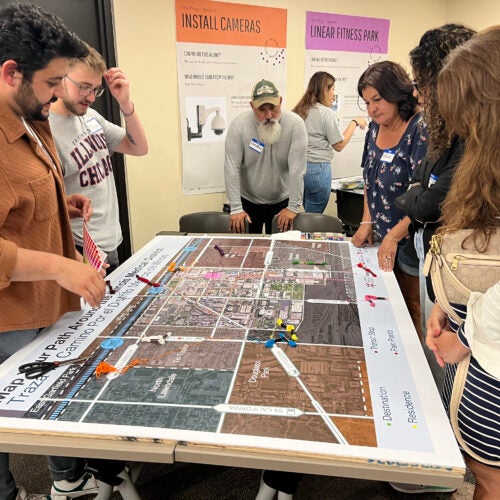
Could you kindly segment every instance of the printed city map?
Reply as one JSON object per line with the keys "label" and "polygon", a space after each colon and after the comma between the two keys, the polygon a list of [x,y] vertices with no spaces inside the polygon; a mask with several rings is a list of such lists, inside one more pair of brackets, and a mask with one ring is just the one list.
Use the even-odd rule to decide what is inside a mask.
{"label": "printed city map", "polygon": [[[239,440],[259,446],[274,445],[286,450],[288,442],[293,450],[321,449],[323,453],[345,453],[349,447],[383,448],[433,456],[436,446],[414,381],[415,369],[425,363],[416,335],[392,274],[379,271],[375,248],[355,248],[346,241],[284,240],[264,238],[158,236],[111,275],[112,293],[107,293],[101,307],[67,315],[45,333],[22,361],[60,361],[88,355],[83,363],[62,366],[32,381],[17,372],[17,364],[5,363],[0,372],[0,426],[42,429],[71,429],[76,423],[80,432],[99,433],[239,445]],[[96,370],[104,362],[111,372],[96,376]],[[366,456],[379,456],[371,450]]]}

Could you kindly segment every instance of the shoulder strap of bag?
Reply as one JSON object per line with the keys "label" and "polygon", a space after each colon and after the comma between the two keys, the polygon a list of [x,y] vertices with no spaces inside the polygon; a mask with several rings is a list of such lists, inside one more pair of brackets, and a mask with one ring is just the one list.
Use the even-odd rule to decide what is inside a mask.
{"label": "shoulder strap of bag", "polygon": [[464,441],[458,426],[458,410],[460,402],[462,398],[465,382],[469,367],[471,355],[470,352],[457,366],[457,370],[454,380],[450,404],[450,420],[456,439],[464,451],[470,456],[480,462],[489,465],[498,467],[500,465],[500,461],[494,461],[485,459],[476,454]]}
{"label": "shoulder strap of bag", "polygon": [[430,271],[433,288],[437,301],[441,307],[459,326],[463,321],[451,306],[446,296],[440,270],[447,267],[442,254],[432,253],[432,259]]}

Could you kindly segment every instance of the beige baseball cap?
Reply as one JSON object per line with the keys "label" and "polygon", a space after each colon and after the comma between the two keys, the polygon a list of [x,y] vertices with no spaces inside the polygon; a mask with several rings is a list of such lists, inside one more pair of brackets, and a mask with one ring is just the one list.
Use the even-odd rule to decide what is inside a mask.
{"label": "beige baseball cap", "polygon": [[268,80],[262,79],[254,85],[251,94],[251,98],[253,106],[257,108],[264,104],[268,103],[279,107],[280,103],[281,97],[278,89],[273,82]]}

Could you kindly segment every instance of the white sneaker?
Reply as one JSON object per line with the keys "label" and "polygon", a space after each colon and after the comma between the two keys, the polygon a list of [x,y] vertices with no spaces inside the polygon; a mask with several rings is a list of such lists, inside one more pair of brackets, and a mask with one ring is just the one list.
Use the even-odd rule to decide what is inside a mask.
{"label": "white sneaker", "polygon": [[430,493],[452,493],[456,491],[456,488],[444,487],[437,486],[421,485],[405,483],[394,483],[390,482],[391,487],[400,492],[405,493],[411,494]]}
{"label": "white sneaker", "polygon": [[68,500],[68,497],[65,495],[49,495],[35,494],[31,494],[24,498],[26,498],[26,500]]}
{"label": "white sneaker", "polygon": [[70,482],[66,480],[54,481],[51,491],[52,497],[47,497],[51,500],[60,500],[57,496],[69,497],[70,499],[79,497],[85,495],[94,494],[98,494],[98,487],[97,482],[93,475],[87,472],[81,478],[74,482]]}

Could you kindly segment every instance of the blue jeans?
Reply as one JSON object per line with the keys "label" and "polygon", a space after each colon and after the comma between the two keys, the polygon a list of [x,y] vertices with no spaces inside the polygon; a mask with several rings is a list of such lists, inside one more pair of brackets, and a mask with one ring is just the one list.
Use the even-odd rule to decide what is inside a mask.
{"label": "blue jeans", "polygon": [[422,319],[423,331],[426,332],[426,324],[431,311],[433,307],[433,305],[427,293],[426,278],[423,273],[423,270],[425,259],[423,235],[424,228],[419,228],[414,236],[414,244],[419,260],[419,269],[420,289],[421,305]]}
{"label": "blue jeans", "polygon": [[305,212],[323,213],[329,201],[331,191],[332,175],[331,163],[315,163],[307,162],[307,169],[304,178],[304,208]]}
{"label": "blue jeans", "polygon": [[[36,329],[24,330],[4,332],[0,332],[0,363],[25,346],[35,339],[40,330]],[[49,469],[54,480],[68,479],[69,480],[75,480],[82,476],[84,472],[85,461],[82,459],[67,457],[48,457]],[[17,495],[17,488],[14,480],[9,468],[9,454],[0,452],[0,500],[14,500]]]}
{"label": "blue jeans", "polygon": [[445,369],[439,366],[437,362],[434,354],[427,346],[425,342],[426,332],[426,324],[431,311],[434,306],[427,293],[426,279],[423,273],[425,258],[423,236],[424,228],[419,228],[414,236],[414,243],[417,254],[419,258],[420,270],[419,276],[420,282],[420,294],[422,321],[424,336],[422,340],[424,353],[429,364],[435,383],[441,395],[442,393],[443,385],[444,381]]}

